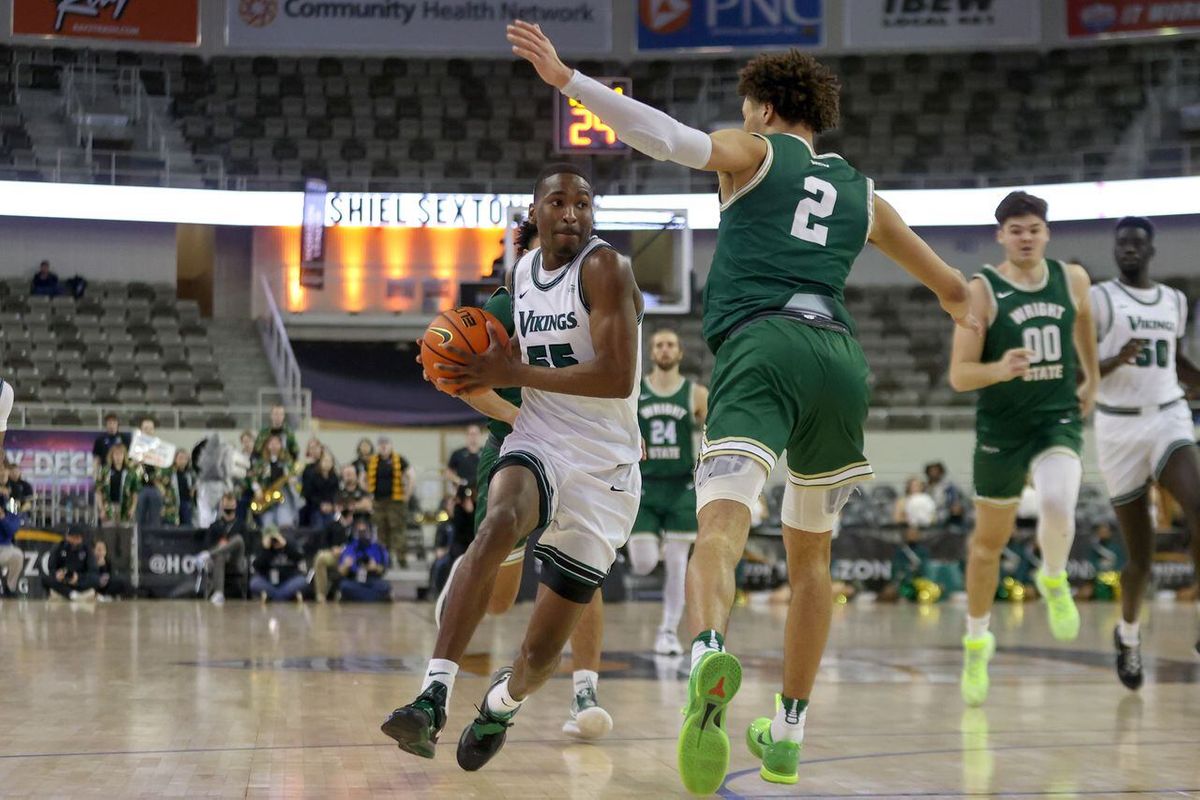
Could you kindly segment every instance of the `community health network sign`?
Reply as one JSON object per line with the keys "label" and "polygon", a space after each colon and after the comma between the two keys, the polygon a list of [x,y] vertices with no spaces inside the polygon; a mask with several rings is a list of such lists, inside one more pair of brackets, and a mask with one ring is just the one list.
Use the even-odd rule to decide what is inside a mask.
{"label": "community health network sign", "polygon": [[396,53],[429,52],[474,55],[512,55],[505,37],[505,25],[517,18],[540,24],[564,56],[609,53],[612,46],[612,0],[542,0],[538,2],[502,2],[498,0],[470,0],[464,3],[441,0],[227,0],[226,41],[230,48],[296,52],[369,51]]}
{"label": "community health network sign", "polygon": [[667,50],[819,46],[823,40],[822,0],[639,0],[638,27],[638,49],[644,51]]}

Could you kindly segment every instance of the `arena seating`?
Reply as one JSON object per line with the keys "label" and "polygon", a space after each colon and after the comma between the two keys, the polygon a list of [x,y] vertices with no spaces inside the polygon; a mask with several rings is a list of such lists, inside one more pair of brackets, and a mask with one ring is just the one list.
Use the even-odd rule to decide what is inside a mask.
{"label": "arena seating", "polygon": [[[31,421],[66,425],[92,423],[80,417],[79,410],[86,407],[221,406],[228,402],[207,327],[194,300],[175,300],[175,287],[165,284],[99,282],[91,284],[83,298],[30,296],[27,279],[12,279],[0,283],[0,373],[12,377],[19,400],[28,405]],[[199,428],[209,424],[208,415],[198,410],[191,422]],[[73,408],[53,407],[69,403]]]}
{"label": "arena seating", "polygon": [[[217,57],[205,62],[196,56],[17,48],[0,50],[0,173],[36,173],[29,137],[11,103],[13,85],[55,88],[59,64],[88,63],[105,70],[137,66],[149,94],[172,97],[173,114],[196,155],[223,157],[227,172],[246,188],[297,189],[305,176],[326,176],[336,188],[382,191],[516,191],[524,189],[550,153],[553,98],[524,62],[454,59]],[[820,141],[821,150],[840,152],[885,187],[983,185],[1180,174],[1200,163],[1200,139],[1188,134],[1156,120],[1154,141],[1145,148],[1122,148],[1122,142],[1160,88],[1179,90],[1200,45],[1195,38],[1133,47],[1123,44],[1063,50],[827,57],[843,81],[843,125]],[[631,75],[636,95],[701,128],[740,121],[736,60],[725,58],[674,61],[584,62],[578,66],[593,74]],[[593,160],[603,191],[710,191],[712,178],[639,157]]]}

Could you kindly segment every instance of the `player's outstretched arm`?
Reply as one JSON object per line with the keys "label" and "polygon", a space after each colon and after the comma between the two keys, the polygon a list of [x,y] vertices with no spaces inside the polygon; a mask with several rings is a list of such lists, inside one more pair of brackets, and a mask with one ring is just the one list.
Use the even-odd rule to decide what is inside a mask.
{"label": "player's outstretched arm", "polygon": [[493,390],[473,395],[460,397],[465,403],[488,418],[504,422],[512,426],[515,422],[519,408],[503,398]]}
{"label": "player's outstretched arm", "polygon": [[1076,318],[1074,326],[1073,337],[1080,366],[1084,375],[1084,379],[1077,389],[1081,412],[1085,416],[1090,414],[1094,406],[1101,375],[1098,356],[1098,346],[1090,296],[1091,282],[1086,270],[1078,264],[1068,264],[1067,268],[1072,294],[1076,301]]}
{"label": "player's outstretched arm", "polygon": [[558,56],[552,43],[537,25],[517,20],[507,26],[507,37],[515,54],[529,61],[543,81],[581,103],[603,120],[616,134],[619,139],[631,147],[660,161],[671,161],[693,169],[731,173],[738,173],[757,168],[766,156],[766,142],[761,138],[739,130],[723,130],[711,135],[685,125],[657,109],[614,91],[564,64]]}
{"label": "player's outstretched arm", "polygon": [[978,316],[972,314],[967,283],[961,272],[949,266],[918,236],[913,232],[889,203],[876,196],[874,200],[875,210],[874,221],[869,238],[878,248],[936,295],[942,308],[952,317],[958,326],[969,328],[982,336],[983,329]]}
{"label": "player's outstretched arm", "polygon": [[[949,377],[950,387],[959,392],[973,391],[1023,376],[1028,372],[1031,354],[1028,350],[1016,349],[1007,351],[999,361],[985,363],[981,361],[984,347],[985,332],[957,326],[954,330]],[[971,312],[976,319],[987,320],[991,317],[991,299],[983,280],[977,279],[970,282],[968,289]]]}

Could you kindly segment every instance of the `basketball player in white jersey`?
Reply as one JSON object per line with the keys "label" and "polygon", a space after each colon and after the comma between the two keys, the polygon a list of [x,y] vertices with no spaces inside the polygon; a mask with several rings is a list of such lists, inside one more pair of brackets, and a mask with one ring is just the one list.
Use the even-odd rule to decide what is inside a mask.
{"label": "basketball player in white jersey", "polygon": [[381,728],[405,751],[427,758],[433,757],[462,654],[486,610],[497,572],[517,541],[539,528],[545,529],[534,550],[544,567],[531,618],[514,665],[497,671],[479,709],[479,715],[460,737],[456,758],[463,769],[478,770],[498,752],[521,704],[554,674],[564,645],[629,535],[640,497],[640,438],[636,413],[643,303],[629,263],[594,235],[591,182],[574,166],[561,163],[544,169],[535,186],[534,207],[542,247],[524,256],[515,266],[511,280],[517,334],[506,349],[494,344],[480,355],[449,348],[464,365],[441,368],[446,383],[461,383],[460,393],[471,394],[496,387],[521,387],[523,402],[490,480],[488,512],[453,581],[420,695],[414,702],[395,710]]}
{"label": "basketball player in white jersey", "polygon": [[1150,280],[1149,264],[1154,254],[1154,226],[1147,218],[1127,217],[1119,221],[1115,230],[1114,254],[1120,277],[1100,283],[1091,289],[1099,342],[1101,380],[1097,397],[1095,424],[1099,464],[1130,555],[1121,577],[1122,619],[1114,632],[1117,676],[1126,687],[1136,690],[1144,681],[1140,648],[1139,616],[1155,550],[1148,489],[1156,481],[1180,503],[1188,520],[1194,561],[1200,574],[1200,451],[1196,447],[1192,416],[1179,379],[1192,389],[1200,387],[1200,371],[1178,349],[1187,320],[1187,300],[1182,292]]}

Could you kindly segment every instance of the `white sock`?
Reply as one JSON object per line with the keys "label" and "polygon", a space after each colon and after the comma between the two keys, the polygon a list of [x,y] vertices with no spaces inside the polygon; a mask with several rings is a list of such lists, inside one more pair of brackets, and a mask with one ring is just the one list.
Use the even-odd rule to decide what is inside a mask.
{"label": "white sock", "polygon": [[710,636],[699,635],[693,642],[692,649],[691,669],[694,670],[699,661],[703,655],[708,652],[723,652],[723,647],[718,638],[716,638],[719,634],[715,631],[710,631]]}
{"label": "white sock", "polygon": [[807,707],[798,714],[788,708],[788,703],[783,703],[778,709],[770,727],[772,740],[776,742],[784,741],[803,742],[804,734],[804,729],[807,713]]}
{"label": "white sock", "polygon": [[509,679],[511,675],[490,689],[485,699],[485,706],[492,712],[508,715],[514,713],[520,708],[524,701],[513,699],[509,692]]}
{"label": "white sock", "polygon": [[590,670],[575,670],[573,673],[573,686],[575,694],[577,695],[589,688],[595,693],[598,682],[598,672]]}
{"label": "white sock", "polygon": [[431,659],[428,664],[426,674],[421,687],[422,692],[433,682],[439,682],[446,686],[446,698],[447,708],[449,705],[449,699],[453,689],[454,682],[460,666],[454,662],[443,659]]}
{"label": "white sock", "polygon": [[980,617],[967,616],[967,637],[974,639],[984,637],[988,633],[990,622],[990,612]]}
{"label": "white sock", "polygon": [[685,583],[689,552],[691,543],[687,541],[667,539],[664,550],[665,578],[663,593],[663,614],[661,628],[675,633],[678,628],[685,605]]}
{"label": "white sock", "polygon": [[1140,644],[1140,621],[1127,622],[1122,618],[1118,624],[1118,634],[1119,638],[1124,645],[1128,647],[1134,647]]}

